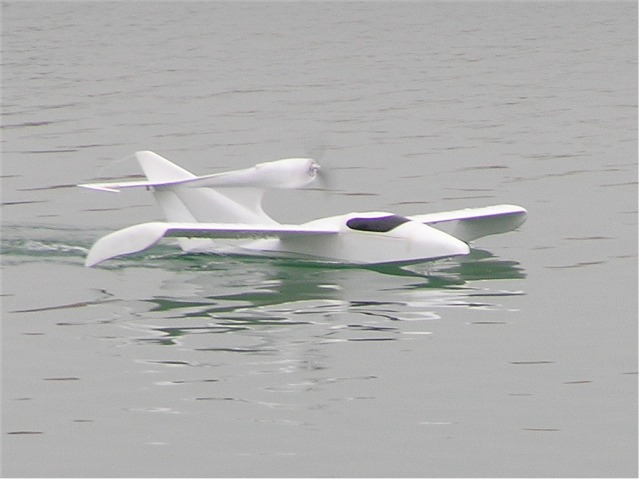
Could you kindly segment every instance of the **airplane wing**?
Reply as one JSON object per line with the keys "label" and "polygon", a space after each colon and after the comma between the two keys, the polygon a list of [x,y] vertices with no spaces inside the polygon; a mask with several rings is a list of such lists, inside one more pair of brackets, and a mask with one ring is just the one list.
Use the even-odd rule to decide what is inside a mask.
{"label": "airplane wing", "polygon": [[485,236],[503,233],[514,230],[527,220],[527,211],[523,207],[512,205],[496,205],[479,208],[471,208],[453,211],[435,213],[413,216],[410,219],[444,230],[453,236],[467,243]]}
{"label": "airplane wing", "polygon": [[338,233],[338,230],[312,228],[307,226],[274,224],[270,225],[252,225],[212,223],[187,223],[151,222],[132,226],[107,235],[98,240],[89,251],[85,263],[88,268],[99,263],[117,256],[132,254],[143,251],[152,247],[164,237],[189,238],[247,239],[276,238],[311,235],[330,235]]}

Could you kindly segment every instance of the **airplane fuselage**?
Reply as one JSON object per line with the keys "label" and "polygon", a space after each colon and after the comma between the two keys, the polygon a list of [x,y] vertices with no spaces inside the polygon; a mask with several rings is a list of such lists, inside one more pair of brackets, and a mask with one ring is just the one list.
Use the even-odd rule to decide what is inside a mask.
{"label": "airplane fuselage", "polygon": [[469,248],[466,243],[436,229],[408,218],[388,213],[353,213],[311,221],[300,226],[336,231],[335,235],[295,236],[258,240],[240,246],[249,254],[259,254],[264,256],[287,257],[351,264],[408,264],[441,258],[469,254]]}

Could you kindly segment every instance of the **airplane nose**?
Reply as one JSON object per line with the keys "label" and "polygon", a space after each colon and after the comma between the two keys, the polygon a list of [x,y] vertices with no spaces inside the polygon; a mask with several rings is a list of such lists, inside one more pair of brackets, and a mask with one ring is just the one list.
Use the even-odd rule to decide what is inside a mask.
{"label": "airplane nose", "polygon": [[427,225],[419,224],[419,233],[416,241],[419,245],[420,250],[424,250],[424,255],[434,259],[448,257],[466,255],[470,253],[470,247],[464,242],[448,234]]}

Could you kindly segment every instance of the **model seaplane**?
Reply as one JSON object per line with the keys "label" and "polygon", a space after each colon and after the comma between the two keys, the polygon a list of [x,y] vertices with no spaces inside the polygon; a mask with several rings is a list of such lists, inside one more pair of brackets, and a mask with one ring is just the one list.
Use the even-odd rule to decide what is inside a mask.
{"label": "model seaplane", "polygon": [[[115,192],[131,188],[145,188],[153,193],[166,218],[165,222],[150,222],[131,226],[107,235],[98,240],[89,251],[85,264],[89,267],[115,257],[137,253],[153,247],[164,237],[176,238],[183,251],[299,259],[316,262],[361,265],[405,265],[470,254],[469,242],[482,237],[514,230],[526,220],[527,211],[519,206],[501,205],[419,215],[407,217],[385,212],[350,213],[316,220],[298,225],[278,223],[262,209],[263,193],[269,189],[291,189],[303,187],[317,178],[321,168],[313,159],[297,158],[261,163],[251,168],[203,176],[197,176],[151,151],[138,151],[135,155],[148,181],[82,184],[78,186],[100,191]],[[228,239],[238,240],[229,245]]]}

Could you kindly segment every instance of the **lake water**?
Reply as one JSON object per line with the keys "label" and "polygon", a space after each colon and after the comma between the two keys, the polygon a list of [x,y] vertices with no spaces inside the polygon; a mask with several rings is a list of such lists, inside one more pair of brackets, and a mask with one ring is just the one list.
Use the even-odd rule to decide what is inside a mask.
{"label": "lake water", "polygon": [[[637,477],[637,2],[435,3],[2,2],[2,472],[4,476],[178,476],[500,476]],[[518,232],[482,239],[470,259],[418,266],[414,275],[188,255],[167,244],[138,256],[111,261],[96,269],[83,268],[84,257],[94,241],[105,233],[162,216],[147,191],[113,194],[85,191],[74,184],[140,173],[130,154],[150,149],[201,175],[286,157],[313,156],[330,172],[329,186],[270,194],[265,206],[278,220],[296,222],[349,211],[383,210],[406,215],[503,203],[523,205],[530,217]]]}

